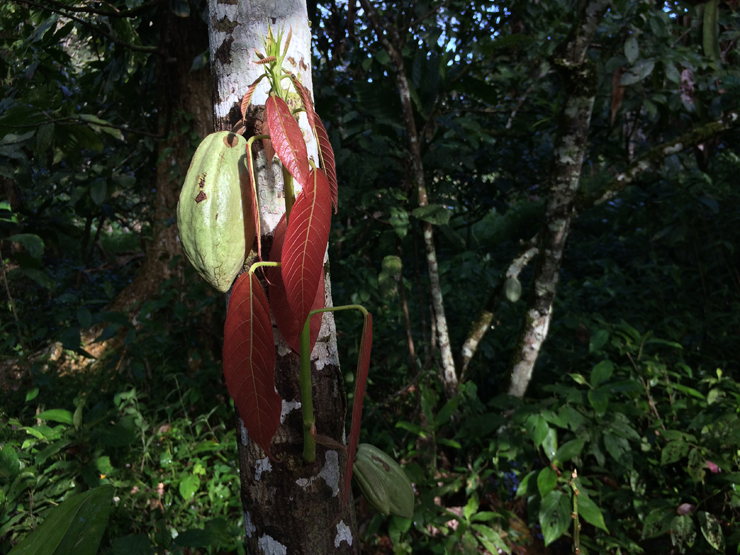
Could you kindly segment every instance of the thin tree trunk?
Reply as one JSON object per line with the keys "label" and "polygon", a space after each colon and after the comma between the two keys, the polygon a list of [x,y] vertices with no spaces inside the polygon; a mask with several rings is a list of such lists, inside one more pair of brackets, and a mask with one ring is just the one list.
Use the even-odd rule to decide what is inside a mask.
{"label": "thin tree trunk", "polygon": [[[279,429],[271,445],[271,451],[280,463],[271,462],[259,446],[250,440],[242,422],[238,418],[241,489],[247,552],[254,554],[355,554],[359,552],[358,538],[351,494],[344,512],[340,515],[346,451],[317,447],[317,462],[310,466],[302,461],[303,429],[298,378],[300,357],[290,350],[276,331],[276,388],[283,401],[283,415]],[[209,30],[214,89],[214,116],[216,129],[228,129],[241,118],[240,102],[249,85],[263,72],[263,66],[254,64],[255,48],[264,51],[262,41],[267,35],[269,21],[274,30],[293,30],[287,69],[300,76],[305,88],[312,91],[310,35],[305,0],[265,0],[244,2],[209,0]],[[324,313],[319,337],[311,357],[317,432],[345,444],[346,395],[337,357],[336,334],[332,313]],[[270,251],[273,231],[285,208],[281,171],[277,160],[273,164],[260,149],[256,162],[262,233],[263,255]],[[268,92],[266,79],[254,93],[246,127],[245,138],[261,132],[263,108]],[[326,306],[332,306],[330,279],[326,274]],[[309,155],[317,159],[315,143],[309,145]],[[305,114],[300,121],[305,125]]]}
{"label": "thin tree trunk", "polygon": [[555,62],[559,67],[568,95],[560,122],[554,151],[555,157],[550,173],[551,179],[544,220],[540,236],[540,255],[535,271],[533,288],[529,297],[524,325],[520,335],[512,366],[509,389],[509,395],[523,397],[531,379],[533,369],[542,345],[547,337],[565,244],[574,214],[574,203],[579,184],[581,168],[587,141],[596,90],[596,73],[592,63],[586,59],[587,51],[606,10],[610,4],[610,0],[593,0],[581,5],[578,22],[574,26],[562,49],[555,55]]}
{"label": "thin tree trunk", "polygon": [[[205,70],[190,72],[194,58],[208,48],[208,28],[196,12],[185,18],[175,16],[165,3],[159,10],[162,55],[158,59],[157,107],[159,116],[158,133],[163,134],[176,130],[159,143],[157,153],[158,162],[156,170],[152,240],[147,244],[145,261],[132,282],[119,293],[107,310],[130,312],[135,304],[155,297],[158,293],[159,285],[180,269],[170,269],[170,262],[181,250],[176,225],[168,225],[174,215],[182,182],[189,165],[192,145],[190,130],[202,138],[212,131],[211,104],[211,83],[209,73]],[[184,122],[178,120],[176,115],[181,112],[194,115],[190,121],[191,129],[185,132],[178,132]],[[163,156],[169,148],[169,153]]]}
{"label": "thin tree trunk", "polygon": [[505,280],[510,277],[517,278],[523,269],[537,253],[537,248],[533,246],[536,237],[527,246],[525,251],[514,259],[497,285],[491,293],[485,306],[479,313],[470,330],[461,350],[460,363],[461,373],[460,382],[465,382],[468,378],[468,371],[469,365],[487,331],[493,328],[492,322],[495,310],[503,299],[503,288]]}
{"label": "thin tree trunk", "polygon": [[[359,0],[383,47],[388,54],[393,65],[398,90],[402,106],[404,121],[408,137],[408,146],[412,164],[413,180],[417,190],[419,206],[428,206],[428,198],[421,152],[420,136],[416,127],[409,87],[401,51],[401,43],[395,29],[384,27],[378,14],[368,0]],[[459,385],[451,345],[439,275],[439,269],[434,241],[433,227],[431,223],[423,222],[423,235],[437,335],[440,351],[445,393],[449,399],[457,394]],[[386,32],[391,39],[386,38]]]}

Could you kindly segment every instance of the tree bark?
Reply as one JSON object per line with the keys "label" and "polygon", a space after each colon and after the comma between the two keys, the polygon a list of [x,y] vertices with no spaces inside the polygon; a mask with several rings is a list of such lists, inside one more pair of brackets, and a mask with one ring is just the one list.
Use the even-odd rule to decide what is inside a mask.
{"label": "tree bark", "polygon": [[547,337],[564,249],[574,214],[574,203],[579,184],[581,168],[587,141],[596,90],[596,74],[592,63],[586,59],[586,55],[600,22],[610,4],[610,0],[592,0],[581,4],[578,21],[555,58],[567,91],[567,98],[560,122],[554,151],[555,157],[550,174],[551,178],[543,225],[540,235],[539,256],[534,277],[532,291],[528,299],[525,321],[513,360],[508,392],[511,396],[523,397],[529,384],[536,361],[542,345]]}
{"label": "tree bark", "polygon": [[[190,134],[193,130],[201,139],[212,131],[211,106],[211,87],[210,76],[206,70],[190,72],[194,58],[208,48],[208,28],[197,12],[193,12],[189,17],[183,18],[174,15],[166,3],[159,10],[161,42],[158,64],[157,105],[159,135],[169,133],[168,137],[158,143],[153,214],[152,239],[146,248],[146,258],[133,281],[119,293],[109,306],[107,310],[131,312],[133,306],[156,296],[161,283],[180,269],[170,269],[170,262],[174,256],[181,253],[177,226],[168,224],[175,214],[181,184],[189,165],[192,146]],[[177,117],[179,113],[193,114],[189,131],[179,132],[184,122]],[[169,154],[163,155],[170,148]]]}
{"label": "tree bark", "polygon": [[[370,23],[392,62],[408,137],[408,147],[411,160],[414,185],[416,186],[419,206],[428,206],[428,198],[421,152],[421,138],[416,126],[409,87],[401,51],[402,44],[395,29],[383,26],[380,17],[368,0],[359,0]],[[444,306],[444,302],[441,286],[432,223],[423,222],[423,235],[437,335],[441,355],[443,387],[448,398],[454,397],[458,393],[459,385]],[[387,38],[385,33],[392,38]]]}
{"label": "tree bark", "polygon": [[[272,462],[255,442],[250,440],[242,422],[237,417],[241,489],[247,553],[276,555],[355,554],[359,552],[358,536],[351,494],[343,513],[341,507],[346,451],[317,446],[317,462],[310,466],[302,461],[303,431],[299,383],[299,357],[286,345],[273,323],[276,345],[276,388],[284,402],[281,423],[270,449],[278,462]],[[253,63],[255,49],[264,52],[262,41],[267,35],[269,21],[274,31],[281,29],[292,34],[286,69],[299,75],[304,86],[312,91],[310,35],[305,0],[254,1],[246,2],[209,0],[209,31],[214,90],[214,119],[216,129],[228,129],[241,118],[240,102],[249,85],[263,73],[263,66]],[[345,445],[346,395],[337,357],[336,332],[332,313],[324,313],[319,338],[311,356],[314,404],[317,432]],[[269,252],[274,229],[285,209],[281,167],[277,159],[269,160],[259,146],[256,164],[263,250],[263,257]],[[246,127],[245,138],[262,131],[262,107],[267,99],[268,87],[265,79],[254,93]],[[332,306],[329,275],[326,273],[325,305]],[[309,155],[317,159],[316,142],[309,142]],[[301,114],[301,126],[308,130],[305,115]]]}
{"label": "tree bark", "polygon": [[534,245],[536,238],[527,245],[526,250],[513,260],[495,288],[490,294],[485,306],[479,313],[470,330],[461,350],[460,361],[461,374],[460,379],[461,384],[469,378],[468,371],[469,365],[487,331],[493,328],[492,322],[495,310],[503,299],[503,288],[506,278],[517,278],[523,269],[537,253],[537,249]]}

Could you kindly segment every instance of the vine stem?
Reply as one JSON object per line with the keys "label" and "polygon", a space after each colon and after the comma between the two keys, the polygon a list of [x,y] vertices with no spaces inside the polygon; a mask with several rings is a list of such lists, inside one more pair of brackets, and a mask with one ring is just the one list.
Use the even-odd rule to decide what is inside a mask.
{"label": "vine stem", "polygon": [[580,531],[581,527],[578,514],[578,498],[579,492],[575,482],[577,478],[577,470],[573,469],[569,485],[573,492],[572,500],[573,506],[573,510],[571,516],[574,521],[573,536],[573,546],[575,555],[580,555]]}
{"label": "vine stem", "polygon": [[24,343],[20,322],[16,312],[15,303],[10,291],[7,276],[6,266],[2,255],[0,252],[0,268],[1,268],[7,296],[14,318],[18,333],[19,342],[23,351],[24,355],[27,353]]}
{"label": "vine stem", "polygon": [[303,459],[305,463],[310,464],[314,462],[316,457],[315,440],[316,431],[315,426],[315,418],[313,409],[310,352],[310,321],[312,316],[319,313],[349,310],[359,310],[367,322],[368,311],[361,305],[344,305],[336,307],[328,307],[311,311],[305,322],[300,338],[300,364],[299,383],[300,387],[303,419],[304,441]]}

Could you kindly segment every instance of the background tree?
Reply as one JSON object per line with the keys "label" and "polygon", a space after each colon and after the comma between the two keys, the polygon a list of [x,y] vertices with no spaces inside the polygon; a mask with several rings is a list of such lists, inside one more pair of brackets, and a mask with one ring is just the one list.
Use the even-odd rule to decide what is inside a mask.
{"label": "background tree", "polygon": [[[363,304],[373,313],[375,337],[362,437],[402,460],[418,494],[414,521],[381,517],[358,498],[353,546],[371,552],[449,553],[548,548],[552,552],[653,552],[719,553],[737,546],[737,359],[738,351],[737,192],[737,14],[733,3],[629,2],[602,2],[427,3],[311,3],[308,11],[316,53],[312,73],[317,111],[324,117],[336,155],[341,192],[330,243],[333,297]],[[3,101],[0,105],[0,170],[6,201],[0,212],[6,316],[2,321],[2,382],[6,393],[0,416],[0,530],[2,549],[18,541],[69,494],[108,482],[119,487],[103,549],[113,553],[195,549],[238,551],[250,541],[278,547],[293,539],[276,528],[258,528],[250,508],[261,454],[242,448],[246,473],[235,470],[240,438],[220,375],[223,304],[191,270],[173,257],[135,318],[103,308],[132,281],[144,259],[140,241],[174,214],[155,216],[154,185],[162,174],[157,160],[195,124],[172,125],[169,139],[159,139],[162,116],[156,96],[165,13],[190,29],[200,17],[215,29],[214,67],[251,60],[235,39],[248,30],[234,4],[215,5],[238,14],[214,19],[193,2],[13,2],[0,6]],[[80,333],[98,324],[123,341],[89,365],[84,357],[98,344],[81,346]],[[337,354],[345,361],[356,356],[360,320],[338,315]],[[217,86],[218,126],[233,124],[228,113],[243,92],[225,76]],[[318,504],[335,502],[323,477],[306,489]],[[523,285],[522,301],[507,302],[503,284],[514,275]],[[249,523],[234,485],[246,475]],[[184,83],[203,81],[202,56],[196,62]],[[579,533],[572,527],[574,488],[578,490]],[[439,307],[443,305],[449,339],[440,334]],[[346,364],[340,375],[350,384],[355,377]],[[431,244],[439,274],[426,261]],[[429,204],[419,203],[420,177]],[[276,519],[273,504],[259,518]],[[273,468],[258,481],[286,472]],[[331,421],[340,437],[341,416]]]}

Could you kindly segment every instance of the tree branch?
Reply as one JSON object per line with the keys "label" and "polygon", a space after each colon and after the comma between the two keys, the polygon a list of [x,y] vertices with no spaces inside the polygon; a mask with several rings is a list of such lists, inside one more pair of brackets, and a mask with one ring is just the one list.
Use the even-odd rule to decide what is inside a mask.
{"label": "tree branch", "polygon": [[41,112],[49,119],[38,123],[21,125],[3,125],[3,127],[14,128],[34,128],[53,123],[55,124],[59,123],[65,125],[71,124],[78,125],[89,125],[110,128],[159,139],[166,138],[167,134],[157,134],[147,131],[140,130],[114,124],[93,122],[73,116],[55,119],[44,112]]}
{"label": "tree branch", "polygon": [[164,0],[151,0],[137,7],[125,10],[104,10],[88,7],[69,6],[55,0],[45,0],[47,3],[69,12],[94,14],[108,17],[121,18],[129,18],[134,17],[143,12],[164,2]]}
{"label": "tree branch", "polygon": [[461,374],[460,379],[461,383],[466,381],[469,365],[487,331],[493,328],[491,324],[496,309],[503,298],[503,284],[508,277],[518,277],[523,269],[538,252],[536,245],[538,237],[536,234],[530,241],[525,244],[525,250],[515,258],[500,279],[498,284],[491,292],[485,306],[479,313],[470,330],[461,350],[460,361]]}
{"label": "tree branch", "polygon": [[658,146],[652,148],[639,157],[626,171],[615,176],[602,192],[596,195],[582,197],[576,201],[576,211],[580,213],[590,208],[604,203],[617,197],[626,187],[635,182],[638,177],[648,170],[656,168],[667,157],[702,143],[718,134],[736,127],[740,126],[740,114],[736,112],[730,112],[717,121],[706,124]]}
{"label": "tree branch", "polygon": [[152,46],[143,46],[131,44],[121,40],[101,29],[97,26],[82,19],[74,16],[63,10],[54,8],[29,0],[11,0],[17,4],[32,6],[39,9],[49,11],[63,16],[79,23],[85,26],[114,43],[134,51],[150,53],[158,52],[158,47]]}

